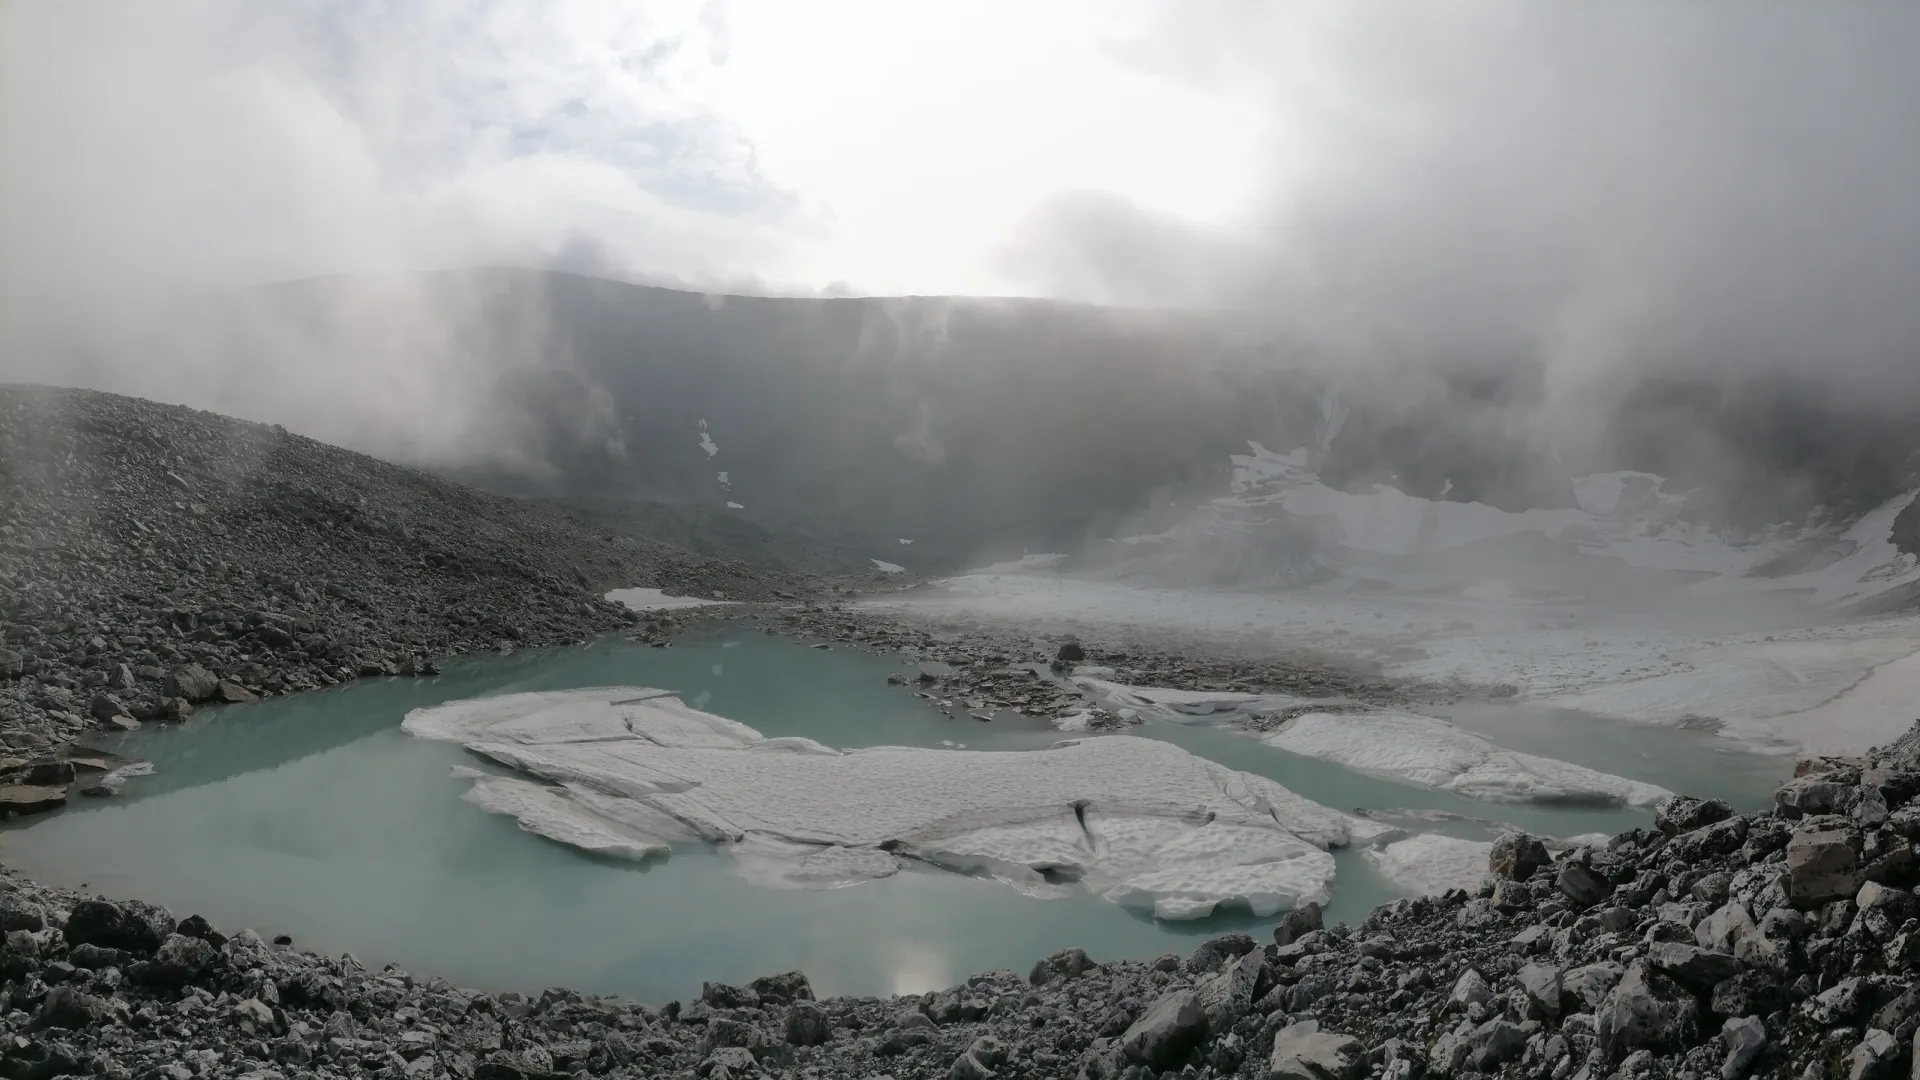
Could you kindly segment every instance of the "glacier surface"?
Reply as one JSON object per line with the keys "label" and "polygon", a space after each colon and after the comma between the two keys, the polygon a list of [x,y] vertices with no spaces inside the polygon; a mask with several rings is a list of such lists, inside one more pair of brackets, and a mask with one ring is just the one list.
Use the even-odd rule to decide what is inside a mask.
{"label": "glacier surface", "polygon": [[639,858],[665,854],[675,842],[702,840],[724,845],[750,882],[785,887],[837,887],[892,874],[904,859],[998,879],[1045,896],[1062,880],[1078,880],[1107,899],[1170,919],[1205,917],[1221,904],[1239,904],[1261,915],[1327,899],[1336,867],[1328,849],[1384,839],[1389,830],[1316,804],[1263,777],[1228,769],[1165,742],[1122,736],[1069,740],[1042,751],[997,752],[880,747],[842,752],[803,738],[766,739],[746,725],[692,708],[667,692],[633,686],[477,698],[413,711],[403,725],[409,735],[452,741],[521,775],[477,778],[467,797],[485,810],[514,816],[527,831],[606,856]]}

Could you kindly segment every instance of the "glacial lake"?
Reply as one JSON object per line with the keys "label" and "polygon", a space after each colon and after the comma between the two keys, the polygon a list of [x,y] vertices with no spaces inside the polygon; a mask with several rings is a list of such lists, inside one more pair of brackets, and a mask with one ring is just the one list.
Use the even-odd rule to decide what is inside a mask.
{"label": "glacial lake", "polygon": [[[884,680],[914,668],[901,657],[813,647],[736,622],[702,624],[665,649],[610,638],[584,647],[452,660],[439,678],[379,680],[249,705],[202,709],[188,723],[95,740],[95,745],[154,762],[154,774],[131,778],[118,798],[75,798],[64,812],[12,824],[0,833],[0,860],[47,882],[164,903],[178,916],[199,912],[221,927],[291,934],[298,945],[448,978],[461,985],[532,992],[553,984],[659,1002],[696,995],[703,980],[739,982],[767,973],[803,969],[821,994],[904,994],[947,986],[994,967],[1022,971],[1053,950],[1079,946],[1097,959],[1148,958],[1236,928],[1265,939],[1272,921],[1230,911],[1192,922],[1161,922],[1076,889],[1061,899],[1035,899],[996,881],[918,867],[879,881],[826,891],[774,890],[746,883],[730,858],[698,844],[642,865],[584,856],[466,803],[450,767],[480,764],[456,745],[406,737],[399,725],[409,709],[480,695],[618,684],[671,688],[692,705],[748,724],[769,736],[804,735],[836,747],[961,744],[978,750],[1037,750],[1067,737],[1039,719],[1003,713],[991,723],[941,712]],[[1790,769],[1790,758],[1750,755],[1704,733],[1618,723],[1521,705],[1445,709],[1447,717],[1506,746],[1756,808]],[[1557,836],[1619,831],[1649,822],[1647,811],[1484,803],[1384,780],[1285,753],[1220,727],[1150,723],[1130,730],[1278,782],[1336,809],[1391,813],[1396,825],[1484,840],[1494,822]],[[1353,920],[1401,894],[1356,852],[1340,852],[1329,920]]]}

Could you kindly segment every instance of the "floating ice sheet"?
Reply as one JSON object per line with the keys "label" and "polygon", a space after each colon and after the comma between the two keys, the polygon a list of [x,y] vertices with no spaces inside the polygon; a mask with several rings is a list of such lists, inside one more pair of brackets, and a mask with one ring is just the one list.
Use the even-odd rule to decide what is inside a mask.
{"label": "floating ice sheet", "polygon": [[647,612],[679,610],[721,604],[726,602],[695,597],[679,596],[668,596],[658,588],[630,588],[613,590],[604,594],[603,599],[622,604],[631,610]]}
{"label": "floating ice sheet", "polygon": [[1115,902],[1149,908],[1162,918],[1200,918],[1221,904],[1240,904],[1264,914],[1327,898],[1335,864],[1326,849],[1379,838],[1385,830],[1304,799],[1271,780],[1222,767],[1165,742],[1120,736],[1068,741],[1042,751],[999,752],[887,747],[840,752],[803,738],[763,739],[750,727],[691,708],[660,691],[617,686],[457,702],[409,713],[404,729],[419,737],[453,740],[532,779],[481,777],[468,797],[490,811],[514,815],[528,831],[603,854],[644,858],[692,836],[728,845],[750,881],[790,887],[832,887],[893,873],[901,856],[956,870],[989,875],[1041,894],[1057,879],[1076,879]]}
{"label": "floating ice sheet", "polygon": [[1434,894],[1457,888],[1469,891],[1476,891],[1487,878],[1491,844],[1436,834],[1420,834],[1365,852],[1365,857],[1390,882],[1412,894]]}
{"label": "floating ice sheet", "polygon": [[1363,713],[1310,713],[1294,718],[1261,738],[1275,748],[1420,785],[1487,801],[1649,806],[1672,794],[1663,788],[1552,759],[1505,750],[1442,719],[1389,711],[1371,711]]}
{"label": "floating ice sheet", "polygon": [[1196,720],[1217,720],[1236,715],[1247,717],[1270,714],[1306,703],[1308,699],[1288,695],[1217,691],[1202,691],[1128,685],[1076,672],[1071,685],[1084,697],[1124,720],[1131,721],[1150,719],[1172,722],[1192,722]]}

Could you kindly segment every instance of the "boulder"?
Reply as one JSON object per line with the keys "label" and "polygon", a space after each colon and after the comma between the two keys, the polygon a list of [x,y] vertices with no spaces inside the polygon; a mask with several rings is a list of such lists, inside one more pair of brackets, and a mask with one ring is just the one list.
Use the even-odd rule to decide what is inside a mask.
{"label": "boulder", "polygon": [[1308,1021],[1283,1027],[1275,1034],[1268,1075],[1271,1080],[1360,1080],[1367,1074],[1367,1060],[1361,1044],[1351,1036],[1319,1032],[1317,1022]]}
{"label": "boulder", "polygon": [[1283,914],[1274,929],[1275,944],[1284,947],[1291,944],[1303,935],[1323,929],[1322,907],[1318,902],[1310,902]]}
{"label": "boulder", "polygon": [[1858,858],[1850,833],[1839,830],[1821,830],[1796,834],[1787,846],[1787,896],[1796,907],[1806,909],[1838,899],[1851,898],[1859,887]]}
{"label": "boulder", "polygon": [[1768,1041],[1764,1026],[1754,1015],[1726,1020],[1722,1030],[1722,1040],[1728,1050],[1720,1071],[1723,1080],[1736,1080],[1744,1074],[1752,1062],[1766,1046]]}
{"label": "boulder", "polygon": [[219,954],[212,944],[202,939],[173,932],[163,941],[151,960],[136,964],[129,969],[128,975],[143,984],[165,987],[179,987],[191,981],[217,961]]}
{"label": "boulder", "polygon": [[995,1070],[1006,1060],[1006,1052],[1000,1041],[992,1036],[981,1036],[973,1041],[968,1048],[954,1063],[949,1072],[949,1080],[989,1080],[996,1075]]}
{"label": "boulder", "polygon": [[258,696],[254,693],[238,683],[227,681],[223,681],[218,684],[214,696],[215,700],[224,703],[246,703],[258,700]]}
{"label": "boulder", "polygon": [[1890,1033],[1877,1029],[1869,1029],[1848,1055],[1844,1064],[1845,1080],[1893,1080],[1901,1049],[1899,1044]]}
{"label": "boulder", "polygon": [[1029,976],[1030,985],[1039,987],[1076,977],[1095,965],[1082,949],[1074,948],[1057,952],[1036,963]]}
{"label": "boulder", "polygon": [[42,955],[39,941],[33,933],[23,929],[5,932],[4,939],[0,939],[0,979],[17,980],[40,968]]}
{"label": "boulder", "polygon": [[219,685],[219,680],[202,666],[190,663],[176,668],[165,678],[164,685],[168,697],[182,698],[191,703],[198,703],[213,697]]}
{"label": "boulder", "polygon": [[1555,880],[1555,889],[1579,907],[1590,907],[1612,895],[1613,886],[1606,878],[1582,863],[1570,861],[1562,866]]}
{"label": "boulder", "polygon": [[1792,779],[1775,791],[1776,808],[1782,816],[1792,818],[1847,812],[1858,793],[1857,785],[1843,780],[1835,773],[1821,773]]}
{"label": "boulder", "polygon": [[1466,968],[1457,978],[1449,997],[1449,1008],[1464,1011],[1470,1006],[1476,1004],[1485,1004],[1493,1000],[1494,992],[1492,988],[1481,974],[1472,968]]}
{"label": "boulder", "polygon": [[1654,824],[1659,831],[1671,837],[1728,819],[1734,815],[1730,804],[1720,800],[1706,800],[1680,795],[1668,799],[1659,806],[1655,813]]}
{"label": "boulder", "polygon": [[175,921],[165,908],[139,901],[111,901],[90,898],[75,905],[64,928],[63,937],[69,947],[89,944],[136,953],[153,953],[174,933]]}
{"label": "boulder", "polygon": [[804,972],[792,971],[785,973],[757,978],[748,983],[748,988],[758,995],[762,1002],[783,1003],[815,1000],[810,983]]}
{"label": "boulder", "polygon": [[1531,877],[1535,870],[1550,863],[1550,856],[1543,842],[1538,838],[1523,832],[1510,832],[1502,835],[1493,843],[1489,856],[1489,871],[1496,877],[1513,881],[1523,881]]}
{"label": "boulder", "polygon": [[1517,975],[1518,991],[1514,1000],[1519,1020],[1551,1020],[1560,1016],[1563,992],[1560,969],[1547,965],[1533,963],[1523,966]]}
{"label": "boulder", "polygon": [[217,949],[226,944],[227,938],[212,927],[210,923],[202,916],[196,914],[179,921],[175,929],[176,933],[206,941]]}
{"label": "boulder", "polygon": [[1242,933],[1231,933],[1207,940],[1194,950],[1186,962],[1185,967],[1189,974],[1201,974],[1220,970],[1226,961],[1245,955],[1258,947],[1252,936]]}
{"label": "boulder", "polygon": [[1682,984],[1700,992],[1709,991],[1717,984],[1737,974],[1740,970],[1740,962],[1730,954],[1702,949],[1696,946],[1678,942],[1656,942],[1648,948],[1647,961],[1660,971],[1672,977]]}
{"label": "boulder", "polygon": [[0,785],[0,818],[10,814],[29,814],[47,811],[64,806],[67,800],[67,789],[58,787],[45,787],[26,785]]}
{"label": "boulder", "polygon": [[822,1007],[810,1000],[794,1002],[789,1011],[785,1023],[785,1037],[787,1042],[796,1046],[818,1046],[830,1040],[832,1028],[828,1015]]}
{"label": "boulder", "polygon": [[1630,1052],[1641,1049],[1663,1052],[1684,1050],[1696,1041],[1700,1011],[1692,994],[1644,961],[1635,961],[1595,1015],[1596,1033],[1600,1047],[1610,1061],[1620,1061]]}
{"label": "boulder", "polygon": [[45,912],[41,905],[27,900],[15,894],[0,895],[0,933],[18,930],[37,932],[46,926]]}
{"label": "boulder", "polygon": [[700,1000],[717,1009],[748,1008],[757,1008],[760,1004],[760,998],[757,992],[750,989],[714,982],[703,982]]}
{"label": "boulder", "polygon": [[1674,837],[1668,844],[1667,851],[1673,856],[1688,862],[1699,862],[1730,855],[1739,850],[1745,842],[1748,834],[1748,822],[1743,818],[1736,817],[1706,825]]}
{"label": "boulder", "polygon": [[37,1028],[59,1028],[73,1030],[84,1030],[95,1024],[99,1014],[98,1004],[93,998],[70,986],[61,985],[48,991],[34,1017],[33,1026]]}
{"label": "boulder", "polygon": [[1478,1026],[1467,1037],[1467,1063],[1476,1070],[1484,1072],[1494,1070],[1506,1062],[1518,1057],[1525,1048],[1527,1036],[1519,1026],[1503,1019],[1491,1019]]}
{"label": "boulder", "polygon": [[1622,978],[1626,970],[1621,965],[1608,961],[1602,961],[1571,970],[1562,977],[1562,984],[1565,992],[1580,1000],[1589,1011],[1598,1009]]}
{"label": "boulder", "polygon": [[1254,992],[1265,963],[1264,953],[1253,949],[1235,958],[1219,973],[1199,984],[1197,991],[1207,1019],[1208,1030],[1217,1033],[1230,1031],[1252,1004]]}
{"label": "boulder", "polygon": [[1190,1051],[1205,1038],[1207,1031],[1206,1013],[1197,994],[1190,990],[1180,990],[1165,995],[1154,1002],[1121,1036],[1121,1050],[1127,1059],[1158,1071],[1177,1067]]}

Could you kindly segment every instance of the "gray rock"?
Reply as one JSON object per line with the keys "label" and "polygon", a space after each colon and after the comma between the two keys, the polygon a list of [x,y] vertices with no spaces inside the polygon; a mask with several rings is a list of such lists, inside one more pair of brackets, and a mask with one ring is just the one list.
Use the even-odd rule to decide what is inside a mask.
{"label": "gray rock", "polygon": [[37,932],[46,926],[45,910],[39,905],[15,895],[0,896],[0,933],[18,930]]}
{"label": "gray rock", "polygon": [[1563,992],[1561,974],[1558,968],[1537,963],[1524,965],[1517,974],[1518,992],[1515,999],[1520,1020],[1552,1020],[1560,1016]]}
{"label": "gray rock", "polygon": [[1242,956],[1257,948],[1257,944],[1250,935],[1242,933],[1231,933],[1207,940],[1194,950],[1186,962],[1185,967],[1190,974],[1200,974],[1218,971],[1228,960]]}
{"label": "gray rock", "polygon": [[1850,898],[1859,888],[1858,856],[1849,833],[1836,830],[1797,833],[1787,845],[1787,894],[1792,903],[1804,909],[1836,899]]}
{"label": "gray rock", "polygon": [[1727,1050],[1721,1069],[1722,1080],[1737,1080],[1744,1075],[1751,1063],[1767,1045],[1769,1039],[1762,1024],[1755,1016],[1727,1019],[1722,1028],[1721,1036]]}
{"label": "gray rock", "polygon": [[1891,1034],[1883,1030],[1869,1029],[1848,1055],[1843,1066],[1846,1080],[1883,1080],[1890,1077],[1897,1062],[1900,1046]]}
{"label": "gray rock", "polygon": [[1216,1033],[1230,1031],[1249,1008],[1265,962],[1265,955],[1256,949],[1234,958],[1222,971],[1199,984],[1197,992],[1208,1022],[1208,1030]]}
{"label": "gray rock", "polygon": [[87,1029],[95,1023],[99,1014],[99,1004],[91,997],[70,986],[57,986],[48,991],[34,1018],[33,1027],[41,1028]]}
{"label": "gray rock", "polygon": [[272,1009],[259,999],[249,997],[235,1004],[232,1010],[232,1015],[237,1023],[249,1032],[260,1034],[272,1032],[275,1027],[275,1019]]}
{"label": "gray rock", "polygon": [[1591,907],[1612,895],[1613,887],[1603,876],[1581,863],[1570,861],[1562,866],[1555,880],[1555,887],[1561,894],[1580,907]]}
{"label": "gray rock", "polygon": [[191,703],[197,703],[212,699],[218,687],[220,681],[202,666],[190,663],[176,668],[165,679],[165,689],[168,696],[181,698]]}
{"label": "gray rock", "polygon": [[758,993],[750,989],[713,982],[703,982],[700,1000],[717,1009],[756,1008],[761,1004]]}
{"label": "gray rock", "polygon": [[1538,838],[1523,832],[1508,832],[1496,838],[1489,855],[1489,871],[1498,878],[1515,881],[1523,881],[1531,877],[1535,870],[1550,863],[1550,856],[1543,842]]}
{"label": "gray rock", "polygon": [[1728,819],[1733,815],[1732,807],[1722,800],[1706,800],[1680,795],[1666,800],[1657,808],[1654,820],[1655,828],[1669,836],[1681,834]]}
{"label": "gray rock", "polygon": [[1764,915],[1760,921],[1759,928],[1762,936],[1775,940],[1798,941],[1810,934],[1813,928],[1803,913],[1790,907],[1775,907]]}
{"label": "gray rock", "polygon": [[[708,1080],[733,1080],[760,1075],[759,1065],[751,1052],[741,1047],[721,1047],[705,1057],[696,1068],[695,1075]],[[475,1080],[482,1080],[476,1071]]]}
{"label": "gray rock", "polygon": [[1268,1072],[1270,1080],[1359,1080],[1366,1075],[1367,1065],[1362,1045],[1350,1036],[1319,1032],[1317,1023],[1310,1021],[1285,1027],[1275,1034]]}
{"label": "gray rock", "polygon": [[1897,926],[1916,913],[1913,895],[1905,890],[1893,887],[1874,881],[1868,881],[1860,886],[1854,898],[1855,908],[1863,915],[1869,912],[1880,912],[1892,926]]}
{"label": "gray rock", "polygon": [[1076,977],[1095,965],[1084,951],[1077,948],[1057,952],[1035,964],[1029,976],[1030,985],[1039,987]]}
{"label": "gray rock", "polygon": [[785,1037],[787,1042],[796,1046],[818,1046],[830,1040],[832,1032],[830,1020],[825,1010],[810,1000],[794,1002],[789,1010],[785,1024]]}
{"label": "gray rock", "polygon": [[1702,827],[1672,838],[1667,849],[1673,856],[1689,862],[1698,862],[1730,855],[1740,849],[1749,834],[1746,819],[1736,817]]}
{"label": "gray rock", "polygon": [[1824,1025],[1844,1024],[1850,1022],[1866,1008],[1867,988],[1860,977],[1848,977],[1816,995],[1806,1006],[1807,1015],[1817,1023]]}
{"label": "gray rock", "polygon": [[1178,990],[1160,997],[1121,1036],[1121,1050],[1128,1060],[1159,1070],[1176,1067],[1207,1035],[1207,1017],[1197,994],[1190,990]]}
{"label": "gray rock", "polygon": [[1710,996],[1710,1010],[1721,1017],[1735,1018],[1751,1015],[1765,1015],[1777,1008],[1780,1001],[1780,988],[1771,975],[1759,970],[1748,970],[1735,975],[1715,985]]}
{"label": "gray rock", "polygon": [[1740,962],[1729,954],[1702,949],[1693,945],[1677,942],[1658,942],[1649,947],[1647,959],[1654,967],[1694,990],[1703,992],[1740,972]]}
{"label": "gray rock", "polygon": [[1317,902],[1309,902],[1282,915],[1274,930],[1275,945],[1284,947],[1293,943],[1306,934],[1323,929],[1322,908]]}
{"label": "gray rock", "polygon": [[1484,1005],[1492,1001],[1495,995],[1492,987],[1479,972],[1471,968],[1466,968],[1457,978],[1449,996],[1449,1003],[1452,1008],[1463,1011],[1473,1005]]}
{"label": "gray rock", "polygon": [[1618,1061],[1634,1050],[1675,1051],[1692,1045],[1698,1033],[1699,1008],[1691,994],[1644,961],[1635,961],[1596,1013],[1596,1032],[1600,1047],[1609,1060]]}
{"label": "gray rock", "polygon": [[1858,792],[1854,784],[1840,782],[1831,774],[1822,773],[1790,780],[1775,791],[1775,803],[1784,817],[1812,816],[1846,812]]}
{"label": "gray rock", "polygon": [[804,972],[792,971],[781,974],[756,978],[749,983],[747,988],[755,993],[763,1003],[773,1003],[782,1004],[799,1001],[813,1001],[814,997],[810,982]]}
{"label": "gray rock", "polygon": [[1597,1010],[1624,976],[1625,970],[1621,965],[1611,962],[1599,962],[1572,969],[1563,976],[1562,983],[1565,990],[1580,1001],[1589,1010]]}
{"label": "gray rock", "polygon": [[115,902],[92,898],[74,906],[63,931],[63,938],[69,946],[88,944],[139,953],[152,953],[174,932],[175,920],[163,907],[138,901]]}
{"label": "gray rock", "polygon": [[1491,1019],[1476,1027],[1467,1037],[1468,1062],[1476,1071],[1489,1071],[1519,1056],[1526,1046],[1526,1035],[1519,1026],[1502,1019]]}

